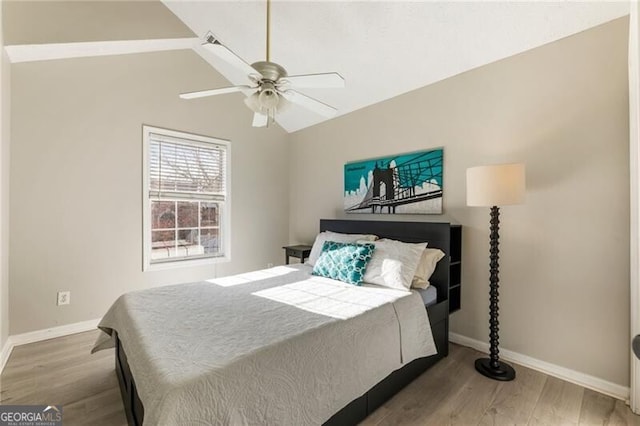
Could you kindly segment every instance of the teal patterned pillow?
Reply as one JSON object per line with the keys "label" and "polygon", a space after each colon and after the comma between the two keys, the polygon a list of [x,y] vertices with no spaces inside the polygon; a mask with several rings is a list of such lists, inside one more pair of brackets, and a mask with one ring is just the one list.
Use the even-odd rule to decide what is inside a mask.
{"label": "teal patterned pillow", "polygon": [[312,270],[313,275],[321,276],[341,281],[349,284],[360,285],[363,281],[363,279],[367,265],[371,259],[375,246],[371,244],[344,243],[332,241],[325,241],[322,248],[322,251]]}

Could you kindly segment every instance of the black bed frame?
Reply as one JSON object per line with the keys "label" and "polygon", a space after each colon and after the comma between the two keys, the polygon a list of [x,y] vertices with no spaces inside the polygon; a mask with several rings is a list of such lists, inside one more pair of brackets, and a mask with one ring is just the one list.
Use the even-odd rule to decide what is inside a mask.
{"label": "black bed frame", "polygon": [[[432,330],[438,353],[431,356],[417,359],[390,374],[367,392],[347,405],[325,422],[323,426],[356,425],[417,377],[448,354],[449,304],[448,300],[450,279],[449,271],[451,240],[450,223],[336,220],[324,220],[320,220],[320,231],[331,231],[343,233],[374,234],[382,238],[389,238],[409,242],[429,241],[429,247],[442,249],[447,255],[439,262],[430,280],[432,286],[437,287],[438,293],[437,303],[427,308]],[[133,426],[141,426],[144,418],[144,407],[138,395],[135,382],[129,366],[126,354],[116,333],[116,370],[128,423]]]}

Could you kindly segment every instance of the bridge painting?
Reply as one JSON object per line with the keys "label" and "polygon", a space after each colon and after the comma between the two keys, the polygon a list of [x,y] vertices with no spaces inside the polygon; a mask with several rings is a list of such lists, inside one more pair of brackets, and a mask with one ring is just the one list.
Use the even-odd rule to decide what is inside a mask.
{"label": "bridge painting", "polygon": [[420,214],[442,214],[442,204],[443,148],[347,163],[344,167],[344,210],[348,213]]}

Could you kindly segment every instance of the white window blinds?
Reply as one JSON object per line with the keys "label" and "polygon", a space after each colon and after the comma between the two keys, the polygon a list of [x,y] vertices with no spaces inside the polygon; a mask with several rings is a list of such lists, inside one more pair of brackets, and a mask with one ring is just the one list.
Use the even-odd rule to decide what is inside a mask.
{"label": "white window blinds", "polygon": [[184,139],[149,132],[149,197],[154,198],[168,198],[210,200],[224,201],[226,197],[227,186],[226,177],[226,146],[221,144],[209,143]]}

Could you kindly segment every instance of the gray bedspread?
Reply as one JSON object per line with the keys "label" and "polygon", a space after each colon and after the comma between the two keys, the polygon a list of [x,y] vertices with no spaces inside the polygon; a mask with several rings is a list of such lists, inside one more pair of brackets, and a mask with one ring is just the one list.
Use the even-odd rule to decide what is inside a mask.
{"label": "gray bedspread", "polygon": [[195,283],[161,287],[124,294],[114,303],[98,326],[103,332],[92,351],[114,346],[113,329],[117,332],[127,356],[145,411],[144,425],[319,425],[354,399],[360,396],[390,373],[416,358],[435,354],[436,350],[425,308],[418,294],[372,286],[358,287],[310,275],[310,266],[292,265]]}

